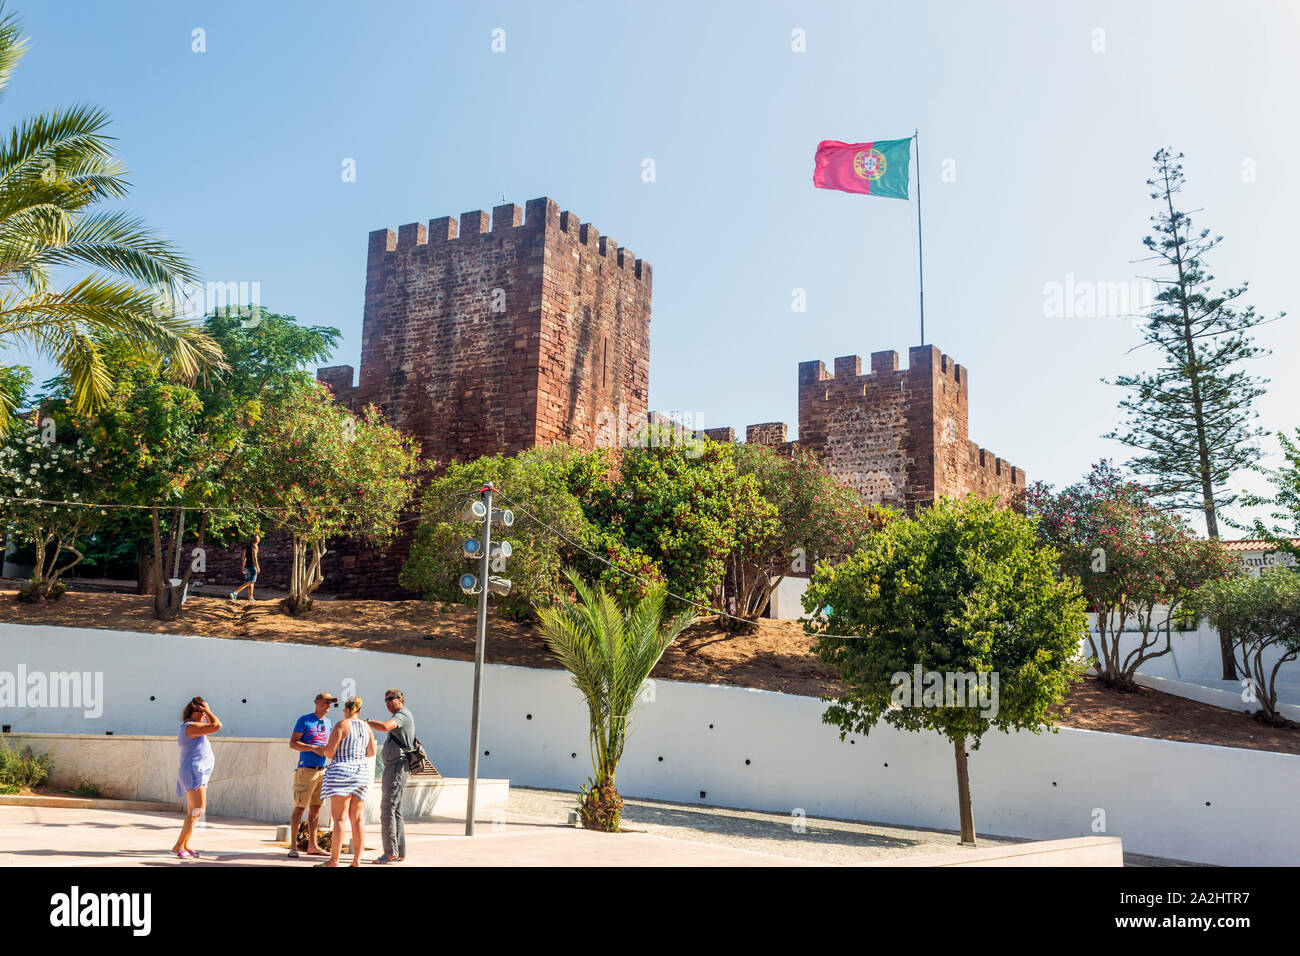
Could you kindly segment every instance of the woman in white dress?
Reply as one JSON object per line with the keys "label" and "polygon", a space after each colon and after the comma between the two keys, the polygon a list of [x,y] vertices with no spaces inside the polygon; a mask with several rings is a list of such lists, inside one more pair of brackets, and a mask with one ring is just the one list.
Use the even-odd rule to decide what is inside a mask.
{"label": "woman in white dress", "polygon": [[330,799],[333,824],[330,860],[317,866],[337,867],[339,863],[342,840],[342,822],[346,812],[351,822],[353,859],[351,866],[359,866],[364,845],[363,812],[364,803],[373,775],[373,766],[370,760],[375,754],[374,737],[366,721],[356,717],[363,705],[361,697],[351,697],[344,702],[344,717],[334,725],[330,738],[324,749],[324,754],[328,759],[322,787],[322,796]]}

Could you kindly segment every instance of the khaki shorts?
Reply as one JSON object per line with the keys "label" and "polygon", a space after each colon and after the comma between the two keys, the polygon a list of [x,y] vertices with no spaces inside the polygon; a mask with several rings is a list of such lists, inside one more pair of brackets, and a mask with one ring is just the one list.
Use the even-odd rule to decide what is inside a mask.
{"label": "khaki shorts", "polygon": [[296,768],[294,776],[293,792],[295,809],[322,805],[322,788],[325,772],[325,768]]}

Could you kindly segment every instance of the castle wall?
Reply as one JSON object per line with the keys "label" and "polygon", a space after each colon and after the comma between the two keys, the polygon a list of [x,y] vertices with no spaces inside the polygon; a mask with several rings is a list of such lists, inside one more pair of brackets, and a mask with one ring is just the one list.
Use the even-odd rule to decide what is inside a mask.
{"label": "castle wall", "polygon": [[651,266],[569,212],[560,212],[552,201],[546,200],[547,239],[541,289],[542,316],[535,444],[568,443],[592,449],[603,426],[607,435],[611,424],[648,413],[649,331],[652,280]]}
{"label": "castle wall", "polygon": [[[837,357],[830,372],[822,361],[802,362],[799,367],[799,445],[824,455],[832,472],[876,503],[911,510],[942,497],[959,497],[971,492],[1010,504],[1025,486],[1024,473],[969,440],[968,371],[932,345],[910,348],[907,367],[900,369],[898,353],[891,351],[873,352],[869,371],[864,374],[859,356]],[[748,439],[772,445],[778,433],[771,422],[749,427]]]}
{"label": "castle wall", "polygon": [[420,440],[424,456],[442,461],[465,460],[559,442],[594,448],[600,413],[644,414],[647,410],[651,267],[548,198],[530,200],[524,210],[512,203],[461,215],[372,232],[368,249],[360,379],[354,390],[348,365],[320,369],[318,377],[349,405],[379,404],[389,422]]}

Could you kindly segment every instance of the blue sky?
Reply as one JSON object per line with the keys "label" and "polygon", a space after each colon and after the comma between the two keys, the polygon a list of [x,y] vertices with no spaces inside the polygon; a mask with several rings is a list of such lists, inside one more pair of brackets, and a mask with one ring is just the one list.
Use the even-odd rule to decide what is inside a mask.
{"label": "blue sky", "polygon": [[[918,345],[915,204],[818,190],[810,182],[817,141],[899,138],[921,129],[928,339],[970,369],[971,437],[1036,478],[1066,484],[1100,457],[1126,454],[1099,436],[1116,424],[1119,392],[1098,380],[1142,366],[1134,324],[1118,317],[1046,316],[1044,286],[1053,282],[1128,283],[1141,274],[1151,155],[1166,143],[1186,153],[1185,209],[1226,240],[1208,262],[1225,284],[1250,280],[1249,302],[1266,315],[1299,307],[1287,282],[1300,187],[1290,173],[1300,140],[1293,117],[1300,81],[1300,8],[1288,4],[1133,3],[723,3],[584,4],[14,2],[33,44],[0,105],[6,119],[83,101],[107,108],[135,187],[127,205],[180,244],[210,281],[259,281],[264,306],[344,331],[336,362],[358,365],[367,232],[547,194],[654,265],[650,405],[698,415],[706,426],[784,420],[795,428],[797,362]],[[1273,382],[1257,406],[1266,429],[1294,429],[1300,384],[1291,369],[1298,315],[1260,329],[1257,340],[1274,351],[1253,369]],[[807,312],[792,312],[793,290],[805,290]],[[203,29],[207,52],[192,52],[193,30]],[[493,52],[493,30],[505,30],[505,52]],[[655,161],[655,182],[642,181],[644,159]],[[339,175],[346,159],[355,160],[356,182]],[[792,50],[793,30],[804,30],[806,51]]]}

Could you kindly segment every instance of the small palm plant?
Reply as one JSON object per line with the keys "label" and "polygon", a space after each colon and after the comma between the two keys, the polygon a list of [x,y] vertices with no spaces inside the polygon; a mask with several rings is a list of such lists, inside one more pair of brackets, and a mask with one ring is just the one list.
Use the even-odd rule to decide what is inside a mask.
{"label": "small palm plant", "polygon": [[544,640],[553,654],[571,674],[574,684],[586,699],[589,711],[593,776],[581,790],[580,819],[584,828],[613,832],[619,828],[623,803],[615,784],[615,773],[624,749],[629,717],[645,682],[669,644],[696,619],[690,612],[681,613],[664,623],[665,590],[662,586],[649,591],[638,601],[625,607],[603,588],[592,590],[572,570],[566,573],[577,594],[578,602],[567,606],[538,608]]}
{"label": "small palm plant", "polygon": [[[164,359],[178,377],[190,379],[224,365],[219,347],[201,328],[181,316],[174,304],[179,283],[195,280],[195,272],[171,244],[151,231],[139,219],[121,211],[95,211],[96,204],[126,195],[125,168],[113,157],[106,113],[92,107],[80,106],[29,117],[0,140],[0,348],[20,347],[54,360],[70,381],[77,410],[92,411],[106,400],[113,379],[100,340],[105,333],[117,333],[143,352]],[[27,48],[17,20],[0,2],[0,94]],[[12,391],[0,388],[0,435],[11,426]],[[56,288],[56,272],[71,269],[65,288]]]}

